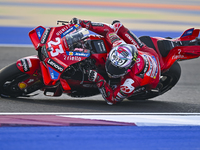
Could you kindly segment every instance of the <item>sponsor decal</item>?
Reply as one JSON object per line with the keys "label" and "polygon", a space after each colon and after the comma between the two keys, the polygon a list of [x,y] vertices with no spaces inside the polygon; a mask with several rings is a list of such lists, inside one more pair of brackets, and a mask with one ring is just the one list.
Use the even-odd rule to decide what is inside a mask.
{"label": "sponsor decal", "polygon": [[59,36],[64,32],[69,29],[68,26],[65,26],[57,32],[56,33],[57,36]]}
{"label": "sponsor decal", "polygon": [[87,53],[75,52],[74,56],[87,57],[91,56],[90,55],[90,53]]}
{"label": "sponsor decal", "polygon": [[59,64],[53,60],[51,59],[50,58],[47,62],[47,64],[48,64],[60,72],[62,72],[64,69],[64,67],[63,67]]}
{"label": "sponsor decal", "polygon": [[24,72],[28,72],[30,69],[29,70],[29,65],[27,59],[21,59],[21,63],[23,67]]}
{"label": "sponsor decal", "polygon": [[81,61],[82,60],[81,57],[75,56],[69,56],[68,55],[67,60],[76,61]]}
{"label": "sponsor decal", "polygon": [[181,38],[187,36],[192,35],[192,34],[194,30],[194,28],[187,30],[181,37]]}
{"label": "sponsor decal", "polygon": [[44,45],[41,49],[42,54],[47,58],[49,57],[47,51],[46,50],[46,46]]}
{"label": "sponsor decal", "polygon": [[29,83],[34,82],[34,79],[28,79],[30,80],[26,83]]}
{"label": "sponsor decal", "polygon": [[85,57],[89,57],[90,55],[90,53],[76,52],[66,51],[66,54],[69,56],[74,56]]}
{"label": "sponsor decal", "polygon": [[67,38],[63,38],[63,42],[66,49],[69,49],[66,39]]}
{"label": "sponsor decal", "polygon": [[31,60],[28,58],[26,58],[29,68],[33,67],[32,66]]}
{"label": "sponsor decal", "polygon": [[98,43],[97,43],[99,47],[100,51],[104,53],[105,52],[107,52],[105,47],[104,42],[100,42]]}
{"label": "sponsor decal", "polygon": [[122,93],[118,92],[116,96],[116,99],[115,100],[119,102],[120,101],[121,101],[127,97],[127,95],[123,95]]}
{"label": "sponsor decal", "polygon": [[59,78],[59,73],[54,70],[50,67],[48,67],[51,78],[52,79],[56,80],[57,79]]}
{"label": "sponsor decal", "polygon": [[142,72],[146,73],[149,66],[149,63],[147,59],[145,59],[145,64],[144,71]]}
{"label": "sponsor decal", "polygon": [[35,70],[35,72],[33,74],[34,77],[37,77],[39,75],[38,70]]}
{"label": "sponsor decal", "polygon": [[183,55],[174,55],[173,54],[172,59],[177,59],[175,60],[180,59],[188,58]]}
{"label": "sponsor decal", "polygon": [[84,25],[85,23],[86,28],[88,29],[90,27],[91,21],[83,21],[82,21]]}
{"label": "sponsor decal", "polygon": [[154,68],[153,72],[154,73],[150,76],[155,79],[157,75],[158,71],[158,66],[156,58],[153,56],[152,57],[153,59],[156,67]]}
{"label": "sponsor decal", "polygon": [[46,28],[46,29],[43,35],[40,43],[43,44],[45,44],[49,35],[49,34],[51,30],[50,28]]}
{"label": "sponsor decal", "polygon": [[93,42],[95,49],[97,53],[106,53],[107,51],[104,44],[103,40],[94,40]]}
{"label": "sponsor decal", "polygon": [[122,40],[117,40],[119,41],[115,41],[113,44],[113,47],[115,47],[122,44],[127,44]]}
{"label": "sponsor decal", "polygon": [[[143,43],[132,32],[129,31],[127,31],[127,33],[125,35],[136,47],[139,48],[139,47],[143,47]],[[138,47],[138,46],[140,46]],[[136,45],[137,45],[137,46]]]}
{"label": "sponsor decal", "polygon": [[136,62],[138,67],[140,66],[140,62],[141,62],[140,58],[137,58]]}
{"label": "sponsor decal", "polygon": [[115,36],[117,34],[115,33],[111,33],[110,32],[109,37]]}
{"label": "sponsor decal", "polygon": [[132,93],[137,93],[145,90],[145,87],[141,87],[137,89]]}
{"label": "sponsor decal", "polygon": [[111,33],[108,35],[112,44],[117,41],[122,40],[119,38],[120,37],[116,35],[116,33]]}
{"label": "sponsor decal", "polygon": [[73,52],[65,52],[68,53],[69,56],[73,56]]}
{"label": "sponsor decal", "polygon": [[175,60],[180,59],[188,58],[183,55],[181,55],[181,49],[178,49],[178,55],[176,55],[176,54],[172,56],[172,59],[177,59]]}
{"label": "sponsor decal", "polygon": [[146,74],[148,76],[149,76],[154,79],[156,78],[158,71],[158,66],[156,58],[153,56],[142,55],[146,58],[147,58],[147,59],[149,63],[149,69]]}
{"label": "sponsor decal", "polygon": [[131,85],[134,83],[134,80],[130,78],[129,78],[127,79],[126,79],[124,83],[122,83],[124,84],[120,86],[121,91],[124,93],[129,93],[134,92],[132,91],[136,88],[135,87]]}
{"label": "sponsor decal", "polygon": [[140,48],[138,44],[133,40],[129,34],[125,34],[125,35],[131,42],[131,43],[139,49]]}
{"label": "sponsor decal", "polygon": [[95,22],[91,22],[92,26],[102,26],[103,28],[104,24]]}
{"label": "sponsor decal", "polygon": [[113,26],[115,32],[117,33],[119,29],[122,25],[121,23],[115,23]]}
{"label": "sponsor decal", "polygon": [[79,25],[75,25],[70,28],[66,31],[61,34],[61,38],[68,34],[76,31],[76,29],[81,25],[77,24]]}
{"label": "sponsor decal", "polygon": [[38,37],[39,39],[40,40],[42,36],[42,34],[43,34],[45,29],[41,27],[39,27],[35,29]]}
{"label": "sponsor decal", "polygon": [[55,60],[57,63],[66,68],[68,67],[68,65],[64,63],[64,62],[59,59],[55,57],[55,58],[52,59]]}

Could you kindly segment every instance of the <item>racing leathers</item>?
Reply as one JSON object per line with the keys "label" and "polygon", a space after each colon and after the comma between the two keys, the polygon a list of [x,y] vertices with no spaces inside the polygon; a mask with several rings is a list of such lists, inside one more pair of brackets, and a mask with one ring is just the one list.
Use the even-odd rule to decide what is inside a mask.
{"label": "racing leathers", "polygon": [[119,21],[115,21],[112,25],[110,25],[103,23],[99,23],[93,22],[86,20],[78,20],[80,25],[85,28],[105,37],[108,45],[112,48],[121,44],[133,44],[138,50],[138,55],[136,63],[134,64],[132,68],[128,70],[128,72],[125,76],[121,77],[120,83],[115,86],[114,88],[109,85],[106,81],[103,76],[94,70],[90,70],[88,78],[91,81],[95,82],[99,89],[103,97],[109,105],[115,104],[132,95],[137,92],[142,92],[140,91],[146,90],[155,89],[159,83],[161,68],[160,70],[159,56],[154,49],[148,47],[143,43],[130,31],[122,25]]}

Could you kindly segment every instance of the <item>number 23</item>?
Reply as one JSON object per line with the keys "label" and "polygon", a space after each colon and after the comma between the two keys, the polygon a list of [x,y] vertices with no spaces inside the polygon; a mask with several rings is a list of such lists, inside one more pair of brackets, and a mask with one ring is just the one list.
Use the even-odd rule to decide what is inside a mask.
{"label": "number 23", "polygon": [[[57,37],[56,39],[55,37],[56,42],[52,41],[48,42],[48,47],[52,49],[51,50],[50,52],[52,57],[54,57],[60,54],[64,53],[63,47],[62,46],[60,42],[62,42],[59,40],[61,39]],[[59,48],[55,48],[55,50],[52,46],[52,45],[57,46],[57,44]]]}

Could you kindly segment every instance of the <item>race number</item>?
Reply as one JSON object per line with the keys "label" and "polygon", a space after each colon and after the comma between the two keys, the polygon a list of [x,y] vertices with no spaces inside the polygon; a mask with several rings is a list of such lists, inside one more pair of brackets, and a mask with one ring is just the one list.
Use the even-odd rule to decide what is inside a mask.
{"label": "race number", "polygon": [[126,79],[124,83],[122,83],[124,84],[120,86],[121,91],[125,93],[131,93],[135,88],[132,84],[136,82],[130,78],[129,78],[127,79]]}
{"label": "race number", "polygon": [[[52,57],[54,57],[60,54],[64,53],[63,47],[62,46],[60,42],[62,42],[59,40],[61,39],[57,37],[56,39],[55,37],[56,42],[54,41],[52,41],[48,42],[48,47],[52,49],[51,50],[50,53]],[[58,46],[57,47],[57,48],[54,47]]]}

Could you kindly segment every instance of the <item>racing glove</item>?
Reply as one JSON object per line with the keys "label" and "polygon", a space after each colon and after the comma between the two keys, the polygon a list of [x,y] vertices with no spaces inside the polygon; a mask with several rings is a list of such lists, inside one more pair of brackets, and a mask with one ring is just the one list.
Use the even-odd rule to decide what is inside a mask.
{"label": "racing glove", "polygon": [[102,76],[94,70],[90,70],[89,72],[88,79],[90,81],[95,82],[101,93],[103,97],[107,103],[108,105],[112,105],[116,103],[116,102],[113,97],[113,91],[111,87],[110,87]]}
{"label": "racing glove", "polygon": [[89,81],[96,82],[96,83],[98,87],[99,88],[100,88],[105,85],[106,82],[104,78],[98,73],[94,70],[90,70],[89,72],[88,79]]}
{"label": "racing glove", "polygon": [[94,82],[96,82],[97,74],[97,72],[93,70],[89,70],[88,80]]}

